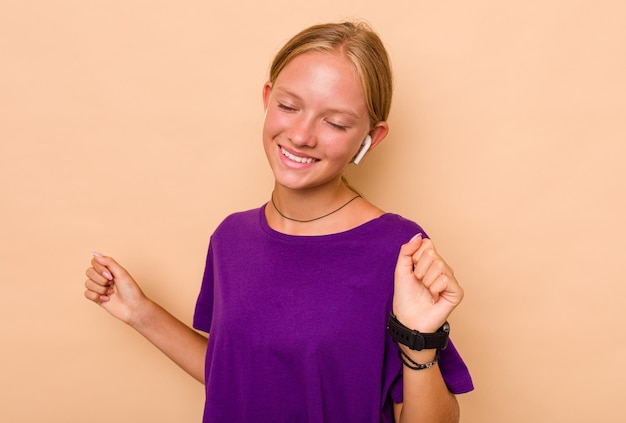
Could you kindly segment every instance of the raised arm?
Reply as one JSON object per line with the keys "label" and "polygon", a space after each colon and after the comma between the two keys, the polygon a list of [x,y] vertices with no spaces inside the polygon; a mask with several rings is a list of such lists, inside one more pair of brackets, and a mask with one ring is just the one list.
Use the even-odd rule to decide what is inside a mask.
{"label": "raised arm", "polygon": [[[393,306],[393,311],[398,321],[407,327],[425,333],[434,333],[445,323],[450,314],[463,298],[463,290],[458,283],[451,268],[439,255],[430,239],[423,239],[418,235],[402,246],[396,267]],[[405,365],[403,369],[403,403],[395,405],[396,422],[405,423],[415,422],[442,423],[454,423],[459,421],[459,408],[456,397],[447,389],[437,362],[431,367],[420,370],[411,369]],[[435,361],[436,351],[427,349],[415,351],[399,343],[399,348],[415,363],[424,364]]]}
{"label": "raised arm", "polygon": [[138,285],[128,272],[114,260],[95,252],[90,266],[86,272],[87,277],[85,297],[98,304],[113,316],[127,324],[136,330],[184,370],[200,382],[204,384],[204,363],[208,339],[180,321],[156,303],[146,297]]}

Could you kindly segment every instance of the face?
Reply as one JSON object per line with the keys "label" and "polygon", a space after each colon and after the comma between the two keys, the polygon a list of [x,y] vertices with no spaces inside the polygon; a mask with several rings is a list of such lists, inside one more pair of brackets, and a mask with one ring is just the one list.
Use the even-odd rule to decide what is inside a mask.
{"label": "face", "polygon": [[370,121],[359,77],[353,64],[339,53],[310,52],[299,55],[286,65],[273,84],[266,83],[263,94],[266,111],[263,133],[264,149],[278,185],[293,189],[317,188],[338,183],[345,168],[358,152],[363,141],[370,131]]}

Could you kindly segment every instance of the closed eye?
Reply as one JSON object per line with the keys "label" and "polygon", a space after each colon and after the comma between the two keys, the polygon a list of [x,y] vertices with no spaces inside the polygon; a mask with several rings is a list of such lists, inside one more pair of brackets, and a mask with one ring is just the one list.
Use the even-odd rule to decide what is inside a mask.
{"label": "closed eye", "polygon": [[294,111],[298,110],[294,108],[284,104],[280,103],[278,103],[278,107],[283,110],[291,112]]}
{"label": "closed eye", "polygon": [[334,128],[343,131],[345,131],[348,127],[343,125],[337,124],[330,121],[328,121],[326,122]]}

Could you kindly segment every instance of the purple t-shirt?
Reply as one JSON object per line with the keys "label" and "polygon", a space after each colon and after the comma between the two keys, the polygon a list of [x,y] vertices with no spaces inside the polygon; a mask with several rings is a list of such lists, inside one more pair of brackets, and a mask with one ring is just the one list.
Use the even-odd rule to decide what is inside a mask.
{"label": "purple t-shirt", "polygon": [[[402,402],[402,365],[395,345],[385,330],[392,303],[394,270],[400,247],[416,234],[424,232],[417,224],[394,214],[386,214],[349,231],[321,236],[296,236],[279,233],[268,226],[262,208],[230,215],[219,226],[211,237],[203,280],[195,311],[194,328],[210,333],[205,368],[206,396],[204,422],[300,422],[360,422],[393,422],[392,402]],[[455,394],[473,390],[471,376],[453,344],[441,352],[439,366],[449,390]]]}

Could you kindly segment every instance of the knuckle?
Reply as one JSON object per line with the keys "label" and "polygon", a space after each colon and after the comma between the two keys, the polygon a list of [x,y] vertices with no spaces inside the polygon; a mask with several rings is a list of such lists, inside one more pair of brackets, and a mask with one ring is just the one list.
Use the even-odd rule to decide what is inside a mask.
{"label": "knuckle", "polygon": [[445,262],[439,257],[435,257],[433,260],[433,265],[437,270],[441,271],[445,270]]}
{"label": "knuckle", "polygon": [[433,260],[437,258],[438,257],[436,253],[433,248],[429,248],[424,251],[423,256],[429,259]]}

